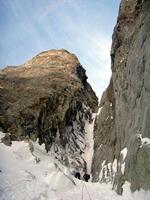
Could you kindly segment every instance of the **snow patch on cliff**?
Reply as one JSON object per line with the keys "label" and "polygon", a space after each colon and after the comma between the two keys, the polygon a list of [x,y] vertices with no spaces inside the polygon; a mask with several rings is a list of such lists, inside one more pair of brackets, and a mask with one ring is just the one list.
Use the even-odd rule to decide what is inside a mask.
{"label": "snow patch on cliff", "polygon": [[142,145],[140,146],[146,146],[150,147],[150,138],[144,137],[146,138],[141,138]]}
{"label": "snow patch on cliff", "polygon": [[85,145],[86,143],[85,147],[86,145],[84,156],[84,158],[87,164],[87,172],[90,173],[91,173],[91,169],[93,156],[94,150],[94,141],[93,137],[94,127],[96,115],[95,113],[93,114],[92,115],[91,120],[87,120],[85,123],[85,133],[86,131],[85,138]]}
{"label": "snow patch on cliff", "polygon": [[122,152],[121,150],[120,155],[122,156],[121,163],[121,170],[122,174],[124,174],[125,168],[125,159],[127,155],[128,150],[126,146],[123,150],[122,148]]}

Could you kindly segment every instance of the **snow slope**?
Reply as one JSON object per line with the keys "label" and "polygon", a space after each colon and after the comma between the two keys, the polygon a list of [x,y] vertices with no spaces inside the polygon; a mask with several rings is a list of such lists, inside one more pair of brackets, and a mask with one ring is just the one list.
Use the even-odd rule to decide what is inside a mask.
{"label": "snow slope", "polygon": [[[68,169],[61,165],[58,161],[54,159],[52,155],[45,153],[44,146],[40,146],[36,143],[34,143],[34,150],[32,155],[29,149],[29,145],[27,141],[26,142],[22,141],[23,142],[13,142],[12,147],[6,146],[2,143],[0,143],[0,200],[77,200],[117,200],[149,200],[150,194],[143,191],[137,192],[133,194],[130,193],[128,184],[126,184],[124,190],[124,194],[122,197],[117,195],[114,191],[111,190],[112,186],[111,184],[90,183],[86,183],[82,181],[75,179],[71,174]],[[35,158],[40,158],[40,162],[36,163]],[[0,134],[2,137],[2,132]]]}
{"label": "snow slope", "polygon": [[85,132],[86,130],[85,141],[86,145],[84,146],[86,146],[84,154],[84,158],[87,164],[87,173],[91,174],[89,173],[91,173],[91,168],[93,156],[94,150],[94,143],[93,136],[94,124],[96,115],[94,112],[92,115],[92,119],[89,123],[89,120],[86,120],[85,123]]}

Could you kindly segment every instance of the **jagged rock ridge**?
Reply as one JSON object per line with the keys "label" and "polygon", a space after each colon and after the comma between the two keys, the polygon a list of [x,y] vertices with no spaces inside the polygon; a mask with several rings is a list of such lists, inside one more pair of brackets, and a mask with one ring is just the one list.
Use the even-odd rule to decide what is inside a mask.
{"label": "jagged rock ridge", "polygon": [[95,136],[95,155],[93,161],[93,176],[94,180],[99,180],[103,181],[114,180],[114,187],[118,193],[122,194],[122,186],[126,180],[131,183],[131,190],[134,191],[142,188],[146,190],[150,189],[150,138],[150,125],[149,121],[150,117],[150,42],[150,0],[122,0],[120,6],[119,14],[116,26],[114,30],[112,47],[111,51],[112,69],[112,76],[110,84],[103,96],[100,104],[101,110],[99,117],[96,121]]}
{"label": "jagged rock ridge", "polygon": [[6,68],[0,71],[0,127],[5,132],[9,132],[11,140],[21,140],[27,137],[29,137],[34,140],[38,139],[40,144],[44,143],[47,151],[51,150],[59,160],[65,164],[85,168],[86,164],[82,156],[85,146],[84,140],[85,134],[85,121],[91,119],[91,113],[97,108],[97,98],[91,87],[88,83],[84,68],[80,64],[76,56],[65,50],[49,50],[51,51],[46,51],[39,54],[24,64],[16,67],[12,66]]}

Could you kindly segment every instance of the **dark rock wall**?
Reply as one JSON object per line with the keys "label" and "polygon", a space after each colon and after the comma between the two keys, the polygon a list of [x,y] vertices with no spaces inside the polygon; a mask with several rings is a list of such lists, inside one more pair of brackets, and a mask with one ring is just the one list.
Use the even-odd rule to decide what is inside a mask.
{"label": "dark rock wall", "polygon": [[[101,163],[106,159],[106,163],[113,163],[114,158],[118,160],[117,171],[115,177],[114,186],[118,193],[122,194],[122,186],[126,180],[130,182],[132,191],[142,188],[146,190],[150,188],[150,167],[149,163],[150,149],[147,141],[145,145],[141,144],[145,137],[150,138],[150,125],[149,121],[150,115],[150,44],[150,1],[146,0],[122,0],[121,3],[117,23],[113,35],[113,39],[111,52],[112,66],[112,86],[111,93],[113,93],[111,100],[106,99],[102,111],[105,109],[105,112],[101,112],[97,121],[95,132],[95,138],[101,138],[100,145],[107,141],[105,146],[102,145],[100,152],[103,152],[103,156],[96,156],[93,161],[93,171],[96,171],[95,166],[98,165],[97,169],[98,169],[97,175],[94,174],[94,180],[99,179],[99,174],[103,167]],[[114,123],[109,123],[106,129],[102,123],[106,119],[108,110],[105,105],[109,102],[115,102],[113,113],[114,113]],[[123,160],[121,151],[127,147],[127,154]],[[96,153],[98,151],[97,146],[97,142],[95,142]],[[114,145],[110,146],[110,141],[114,141]],[[105,148],[109,149],[109,155]],[[107,93],[110,87],[109,86],[105,93]],[[123,166],[125,163],[125,168],[123,171]],[[114,130],[111,130],[112,126]]]}
{"label": "dark rock wall", "polygon": [[92,171],[93,177],[93,181],[99,181],[97,180],[104,182],[110,181],[113,177],[112,170],[108,170],[108,175],[105,177],[99,177],[100,172],[103,168],[102,164],[105,160],[105,165],[107,169],[107,163],[112,163],[114,159],[117,155],[116,148],[116,140],[115,119],[115,100],[113,90],[113,86],[112,79],[107,89],[103,94],[100,102],[98,115],[96,118],[94,132],[95,132],[94,137],[94,151],[93,164]]}

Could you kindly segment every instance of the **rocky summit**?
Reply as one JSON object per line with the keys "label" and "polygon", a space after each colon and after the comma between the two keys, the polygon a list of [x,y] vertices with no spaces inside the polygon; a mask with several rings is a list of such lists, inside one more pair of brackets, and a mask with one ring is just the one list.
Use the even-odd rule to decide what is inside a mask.
{"label": "rocky summit", "polygon": [[112,76],[109,87],[107,89],[104,93],[101,100],[100,107],[101,110],[99,116],[96,121],[95,134],[95,153],[93,161],[93,178],[95,181],[99,180],[102,182],[113,181],[113,188],[120,194],[122,194],[125,181],[131,182],[131,189],[133,192],[141,188],[145,190],[150,189],[150,110],[150,0],[122,0],[120,6],[119,14],[116,26],[115,26],[111,51],[112,71]]}
{"label": "rocky summit", "polygon": [[24,64],[19,66],[9,66],[0,71],[0,126],[3,131],[9,133],[3,140],[4,143],[10,144],[12,140],[22,140],[26,138],[30,138],[35,141],[38,137],[39,145],[44,143],[47,152],[51,149],[57,158],[66,165],[70,165],[84,168],[86,164],[82,156],[85,146],[84,138],[85,136],[85,120],[91,120],[91,113],[95,111],[97,107],[98,100],[90,85],[88,83],[84,68],[80,64],[76,56],[65,50],[49,50],[51,51],[46,51],[39,54]]}

